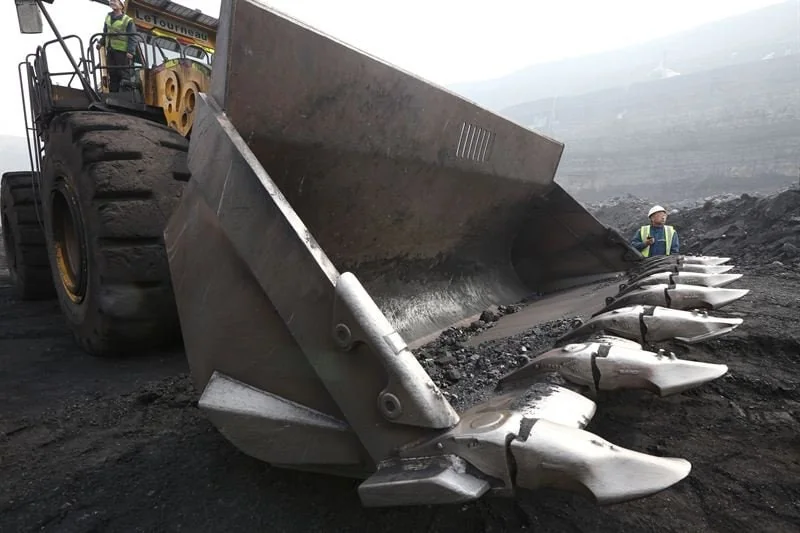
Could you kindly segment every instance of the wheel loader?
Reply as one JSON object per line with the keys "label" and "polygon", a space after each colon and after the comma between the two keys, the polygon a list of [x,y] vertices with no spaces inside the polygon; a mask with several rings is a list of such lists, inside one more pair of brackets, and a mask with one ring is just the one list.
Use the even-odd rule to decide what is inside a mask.
{"label": "wheel loader", "polygon": [[[747,294],[747,290],[725,287],[738,280],[726,258],[679,255],[644,258],[623,237],[594,218],[554,180],[564,146],[285,15],[258,0],[222,0],[219,19],[203,18],[171,2],[132,0],[125,5],[144,37],[141,54],[165,35],[175,37],[181,55],[176,64],[145,62],[124,96],[106,92],[94,79],[93,43],[73,67],[80,89],[54,85],[44,45],[22,65],[29,93],[26,120],[33,142],[31,172],[7,174],[3,181],[3,230],[21,296],[35,297],[52,288],[79,343],[92,354],[111,355],[161,346],[177,333],[183,343],[201,409],[224,437],[245,454],[276,466],[359,479],[358,493],[364,506],[451,504],[548,488],[577,492],[603,505],[656,494],[689,476],[691,464],[683,458],[657,457],[615,445],[588,430],[600,391],[639,389],[667,397],[724,376],[728,366],[681,359],[656,347],[659,342],[701,343],[734,330],[743,320],[708,315]],[[446,330],[468,323],[490,306],[522,304],[512,322],[495,325],[496,336],[510,335],[562,317],[579,317],[574,328],[548,350],[502,378],[488,399],[457,411],[414,355],[415,350]],[[22,31],[40,31],[44,13],[63,49],[67,50],[41,0],[16,0]],[[213,56],[210,72],[203,66],[190,99],[172,100],[197,62],[180,47],[191,43]],[[189,29],[160,35],[156,21],[171,17]],[[202,36],[203,42],[182,43],[177,33]]]}
{"label": "wheel loader", "polygon": [[[128,0],[124,11],[135,23],[137,32],[121,34],[134,41],[135,51],[129,68],[108,66],[105,60],[108,34],[94,33],[86,43],[76,34],[62,37],[45,6],[53,1],[16,1],[22,32],[41,33],[44,14],[56,38],[41,45],[19,65],[31,170],[4,180],[2,206],[6,249],[16,249],[10,269],[21,297],[56,297],[78,344],[95,355],[111,355],[157,347],[179,338],[180,330],[162,238],[164,224],[176,206],[189,173],[185,160],[197,96],[208,88],[217,20],[175,3],[153,0]],[[64,73],[49,67],[56,59],[66,59],[73,68]],[[118,91],[111,92],[108,80],[117,70],[122,78]],[[103,18],[97,21],[98,30],[103,30]],[[23,229],[15,229],[15,219]]]}

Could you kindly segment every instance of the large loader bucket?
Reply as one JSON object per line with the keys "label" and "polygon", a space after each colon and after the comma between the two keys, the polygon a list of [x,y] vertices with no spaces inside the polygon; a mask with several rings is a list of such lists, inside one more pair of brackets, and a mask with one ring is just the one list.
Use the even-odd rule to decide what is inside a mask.
{"label": "large loader bucket", "polygon": [[[169,260],[192,377],[202,394],[200,404],[220,431],[245,453],[277,465],[364,477],[361,498],[369,505],[462,501],[478,497],[488,490],[509,491],[516,486],[571,486],[563,480],[573,472],[579,485],[602,501],[617,501],[661,490],[688,474],[687,463],[594,445],[605,441],[582,430],[594,412],[594,403],[570,390],[540,384],[500,396],[465,413],[456,413],[407,348],[410,344],[487,308],[620,271],[641,256],[595,219],[553,181],[563,146],[288,18],[253,0],[222,2],[211,93],[200,98],[188,157],[192,178],[166,232]],[[552,452],[563,474],[540,471]]]}
{"label": "large loader bucket", "polygon": [[610,232],[553,181],[564,145],[521,127],[448,92],[252,2],[222,2],[231,12],[222,14],[212,84],[212,96],[322,249],[340,271],[354,272],[399,332],[410,339],[438,330],[497,301],[510,302],[582,276],[624,270],[626,247],[609,245]]}

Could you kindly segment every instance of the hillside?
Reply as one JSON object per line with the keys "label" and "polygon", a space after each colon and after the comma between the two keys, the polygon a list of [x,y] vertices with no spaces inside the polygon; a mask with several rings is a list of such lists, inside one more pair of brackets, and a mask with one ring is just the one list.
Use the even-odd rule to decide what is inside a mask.
{"label": "hillside", "polygon": [[609,89],[567,98],[549,98],[509,108],[502,113],[513,120],[564,141],[567,146],[558,172],[558,181],[579,198],[591,201],[618,194],[631,193],[671,201],[723,192],[770,191],[797,180],[800,157],[800,61],[796,55],[721,68],[705,72]]}
{"label": "hillside", "polygon": [[472,83],[453,84],[450,89],[493,110],[498,110],[522,103],[554,96],[567,96],[661,78],[677,72],[684,75],[727,66],[748,63],[768,56],[781,57],[787,54],[800,52],[797,4],[792,0],[718,21],[637,46],[550,63],[535,65],[498,79]]}

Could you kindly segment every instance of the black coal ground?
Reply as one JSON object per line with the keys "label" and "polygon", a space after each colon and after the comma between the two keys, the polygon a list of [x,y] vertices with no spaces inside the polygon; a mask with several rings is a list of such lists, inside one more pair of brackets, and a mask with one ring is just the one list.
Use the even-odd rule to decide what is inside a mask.
{"label": "black coal ground", "polygon": [[[695,239],[689,232],[704,236],[735,219],[751,228],[768,227],[791,239],[797,237],[797,205],[790,202],[779,220],[760,221],[758,211],[744,210],[733,202],[710,206],[685,213],[681,228],[687,246],[699,253],[722,241],[745,277],[735,285],[752,290],[748,295],[716,314],[745,317],[745,324],[728,336],[687,349],[665,343],[681,357],[729,365],[728,375],[697,389],[663,399],[640,390],[601,394],[596,400],[599,409],[587,429],[616,444],[656,455],[684,457],[694,464],[689,478],[649,498],[602,508],[579,496],[548,491],[521,494],[516,501],[488,499],[465,505],[400,509],[362,509],[356,493],[357,481],[272,468],[239,452],[213,428],[196,406],[197,392],[189,381],[183,353],[155,353],[118,361],[101,361],[80,353],[68,335],[55,302],[23,303],[14,301],[3,279],[0,296],[0,531],[303,531],[601,531],[796,531],[800,518],[800,317],[798,311],[800,275],[796,264],[773,239],[759,246],[751,237]],[[490,392],[499,377],[548,348],[571,324],[570,316],[509,339],[467,348],[463,343],[477,329],[453,329],[416,353],[426,368],[459,407],[476,402]],[[640,222],[630,208],[620,208],[628,212],[630,228]],[[474,327],[491,327],[491,317]]]}
{"label": "black coal ground", "polygon": [[557,339],[572,328],[572,322],[579,317],[569,317],[542,324],[521,334],[495,341],[487,342],[475,347],[463,344],[474,335],[494,326],[502,315],[518,311],[514,305],[484,311],[479,319],[466,328],[451,328],[443,332],[438,339],[415,351],[416,357],[453,406],[460,412],[488,397],[502,376],[528,363],[533,356],[551,348]]}

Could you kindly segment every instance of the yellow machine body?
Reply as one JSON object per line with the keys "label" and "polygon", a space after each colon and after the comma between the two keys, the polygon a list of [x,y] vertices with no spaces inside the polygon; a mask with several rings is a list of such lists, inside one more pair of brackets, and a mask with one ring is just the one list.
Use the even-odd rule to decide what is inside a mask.
{"label": "yellow machine body", "polygon": [[[141,39],[137,55],[134,59],[135,75],[138,79],[144,104],[162,109],[168,125],[186,137],[191,130],[194,122],[195,104],[198,92],[208,92],[211,73],[211,64],[216,44],[216,20],[193,9],[171,2],[161,5],[145,0],[128,0],[124,5],[124,12],[132,18]],[[105,52],[101,48],[100,63],[103,72],[107,72]],[[108,85],[104,82],[101,90],[108,93]]]}

